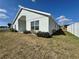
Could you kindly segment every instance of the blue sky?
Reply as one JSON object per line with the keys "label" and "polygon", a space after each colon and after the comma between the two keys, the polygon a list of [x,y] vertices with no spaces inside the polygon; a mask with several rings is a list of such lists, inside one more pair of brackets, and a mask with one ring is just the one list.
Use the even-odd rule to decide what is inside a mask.
{"label": "blue sky", "polygon": [[79,20],[79,0],[0,0],[0,25],[7,25],[7,23],[12,22],[12,21],[14,18],[16,14],[19,9],[18,5],[19,7],[19,5],[30,8],[42,11],[51,13],[52,15],[58,23],[65,22],[63,23],[67,23],[70,22],[68,23],[78,22]]}

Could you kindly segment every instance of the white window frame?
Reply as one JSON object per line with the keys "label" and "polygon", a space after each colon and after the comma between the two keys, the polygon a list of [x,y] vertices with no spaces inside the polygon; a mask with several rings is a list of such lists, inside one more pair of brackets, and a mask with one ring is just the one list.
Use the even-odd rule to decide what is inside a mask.
{"label": "white window frame", "polygon": [[[31,22],[31,30],[35,30],[39,30],[39,25],[39,20],[35,21],[34,21]],[[37,22],[38,25],[36,25],[36,23],[37,21],[38,23]],[[36,29],[37,26],[38,28],[38,29]],[[32,22],[34,23],[33,25]],[[34,28],[32,29],[33,26]]]}

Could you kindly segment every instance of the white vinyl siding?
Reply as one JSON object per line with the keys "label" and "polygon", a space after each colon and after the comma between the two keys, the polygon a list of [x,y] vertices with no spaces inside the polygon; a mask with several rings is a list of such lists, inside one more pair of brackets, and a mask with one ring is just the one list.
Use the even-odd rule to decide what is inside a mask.
{"label": "white vinyl siding", "polygon": [[79,22],[77,23],[72,24],[67,27],[67,31],[77,36],[78,38],[79,36]]}
{"label": "white vinyl siding", "polygon": [[[26,21],[25,21],[26,22],[26,29],[27,31],[31,31],[31,30],[37,30],[42,32],[49,32],[50,34],[52,34],[52,29],[56,29],[56,30],[59,28],[59,26],[56,27],[55,25],[57,25],[55,22],[54,23],[52,18],[50,19],[51,16],[50,17],[48,15],[44,15],[39,13],[36,13],[36,12],[31,12],[27,10],[24,10],[23,8],[16,20],[16,21],[14,22],[13,27],[15,29],[15,25],[16,25],[16,30],[19,31],[19,24],[18,21],[22,16],[26,16]],[[34,24],[32,22],[36,21]],[[49,20],[51,20],[49,21]],[[39,21],[39,22],[38,22]],[[22,22],[23,23],[23,22]],[[31,23],[32,23],[32,24]],[[22,26],[21,26],[22,27]]]}

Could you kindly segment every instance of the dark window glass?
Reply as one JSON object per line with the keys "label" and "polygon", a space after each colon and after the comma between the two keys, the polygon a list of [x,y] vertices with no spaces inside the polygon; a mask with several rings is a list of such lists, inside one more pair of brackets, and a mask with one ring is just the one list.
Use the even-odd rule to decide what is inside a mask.
{"label": "dark window glass", "polygon": [[31,26],[31,30],[34,30],[34,26]]}
{"label": "dark window glass", "polygon": [[31,22],[31,30],[34,30],[34,22],[35,21]]}
{"label": "dark window glass", "polygon": [[35,21],[31,22],[31,26],[34,26],[34,22]]}
{"label": "dark window glass", "polygon": [[39,26],[35,26],[35,30],[39,30]]}
{"label": "dark window glass", "polygon": [[39,21],[35,21],[35,26],[39,26]]}

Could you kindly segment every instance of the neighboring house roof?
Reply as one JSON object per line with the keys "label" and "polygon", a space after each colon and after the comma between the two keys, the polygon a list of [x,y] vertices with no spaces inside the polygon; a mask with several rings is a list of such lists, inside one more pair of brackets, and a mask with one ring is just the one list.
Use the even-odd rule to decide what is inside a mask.
{"label": "neighboring house roof", "polygon": [[14,23],[18,17],[21,11],[24,10],[36,13],[47,16],[51,16],[51,14],[49,13],[44,12],[32,9],[23,7],[20,7],[20,8],[15,18],[14,19],[12,24],[14,24]]}

